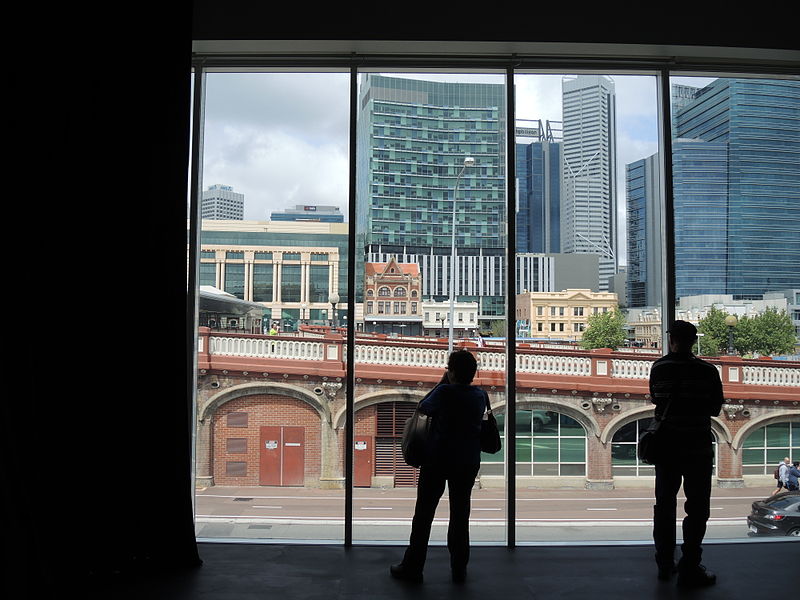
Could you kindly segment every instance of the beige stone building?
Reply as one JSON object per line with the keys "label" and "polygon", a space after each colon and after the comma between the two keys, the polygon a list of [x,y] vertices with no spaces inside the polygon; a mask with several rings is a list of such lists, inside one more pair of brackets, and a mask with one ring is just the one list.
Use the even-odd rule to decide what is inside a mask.
{"label": "beige stone building", "polygon": [[616,293],[608,292],[593,292],[588,289],[569,289],[559,292],[528,292],[516,295],[517,306],[516,313],[517,331],[519,336],[575,341],[581,340],[590,315],[616,310],[618,306],[618,298]]}

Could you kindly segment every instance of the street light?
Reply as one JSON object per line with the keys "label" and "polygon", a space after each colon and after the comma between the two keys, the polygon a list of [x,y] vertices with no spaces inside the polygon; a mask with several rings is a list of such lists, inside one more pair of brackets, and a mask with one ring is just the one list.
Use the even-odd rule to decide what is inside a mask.
{"label": "street light", "polygon": [[733,331],[738,322],[737,316],[733,315],[728,315],[725,319],[725,323],[728,327],[728,347],[727,351],[728,355],[734,355],[735,353],[733,342]]}
{"label": "street light", "polygon": [[329,301],[332,305],[332,318],[331,322],[333,331],[336,331],[336,305],[340,300],[340,296],[335,291],[329,295]]}
{"label": "street light", "polygon": [[475,165],[475,159],[471,157],[465,157],[463,165],[457,177],[454,192],[452,203],[452,230],[451,253],[450,257],[451,265],[451,269],[449,303],[449,326],[448,349],[448,355],[452,352],[453,346],[454,309],[455,295],[455,282],[456,276],[455,255],[456,233],[456,208],[457,192],[460,179],[466,167]]}

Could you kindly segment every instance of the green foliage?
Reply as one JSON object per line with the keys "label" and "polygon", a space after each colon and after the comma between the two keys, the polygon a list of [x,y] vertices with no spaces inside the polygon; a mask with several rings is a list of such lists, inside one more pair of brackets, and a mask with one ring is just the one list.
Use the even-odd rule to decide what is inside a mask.
{"label": "green foliage", "polygon": [[490,324],[491,333],[493,337],[506,337],[506,324],[505,320],[493,320]]}
{"label": "green foliage", "polygon": [[[796,341],[793,323],[785,311],[770,308],[758,316],[740,318],[733,331],[735,351],[742,356],[757,353],[761,355],[779,355],[793,352]],[[705,334],[701,340],[701,351],[703,355],[713,356],[727,353],[728,327],[725,323],[726,312],[712,307],[708,314],[698,323],[698,331]]]}
{"label": "green foliage", "polygon": [[728,328],[724,321],[728,313],[713,306],[705,317],[699,321],[697,328],[699,333],[703,334],[700,341],[701,349],[701,354],[707,356],[716,356],[727,351]]}
{"label": "green foliage", "polygon": [[622,346],[626,338],[624,326],[625,324],[625,315],[620,311],[616,310],[603,313],[594,314],[589,316],[587,329],[584,331],[581,343],[582,348],[586,349],[603,348],[610,348],[614,349]]}
{"label": "green foliage", "polygon": [[[762,314],[750,319],[752,332],[748,341],[748,345],[743,344],[742,348],[746,352],[756,352],[762,355],[772,355],[787,354],[793,352],[796,342],[796,338],[793,324],[786,311],[779,311],[773,308],[769,308]],[[737,325],[735,335],[739,334]]]}

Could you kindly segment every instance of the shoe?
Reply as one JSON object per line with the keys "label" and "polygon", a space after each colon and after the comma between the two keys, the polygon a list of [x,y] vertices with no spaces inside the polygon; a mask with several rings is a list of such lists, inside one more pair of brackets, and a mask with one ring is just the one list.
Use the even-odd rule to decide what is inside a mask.
{"label": "shoe", "polygon": [[390,573],[392,577],[398,579],[415,583],[422,583],[423,579],[423,575],[421,571],[417,570],[412,570],[401,563],[390,567]]}
{"label": "shoe", "polygon": [[703,565],[696,565],[698,566],[686,569],[678,569],[677,585],[683,587],[703,587],[712,585],[716,583],[716,575],[712,572],[708,571]]}
{"label": "shoe", "polygon": [[658,580],[665,581],[669,581],[677,572],[677,568],[674,564],[670,565],[658,565]]}
{"label": "shoe", "polygon": [[463,583],[466,579],[466,568],[462,568],[460,569],[452,569],[451,574],[453,583]]}

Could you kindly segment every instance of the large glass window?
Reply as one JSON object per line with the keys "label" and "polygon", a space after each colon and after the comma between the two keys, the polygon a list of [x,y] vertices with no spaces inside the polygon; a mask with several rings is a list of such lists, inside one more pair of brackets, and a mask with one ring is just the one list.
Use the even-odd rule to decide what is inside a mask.
{"label": "large glass window", "polygon": [[[709,524],[709,537],[743,537],[747,531],[730,522],[748,512],[751,498],[736,486],[764,484],[780,459],[799,456],[798,408],[790,403],[797,384],[800,230],[800,80],[676,76],[668,80],[672,137],[671,173],[663,173],[657,73],[514,73],[515,114],[508,114],[505,73],[357,73],[355,140],[349,139],[349,73],[208,73],[206,78],[199,261],[200,309],[197,409],[197,531],[199,537],[339,540],[343,537],[347,431],[353,429],[353,540],[407,542],[419,472],[403,462],[399,439],[414,406],[441,380],[450,348],[468,348],[479,360],[475,382],[490,394],[505,445],[497,455],[483,455],[473,498],[471,539],[500,544],[513,526],[516,541],[649,539],[651,531],[635,501],[651,496],[653,468],[636,460],[636,439],[649,420],[636,419],[651,403],[647,382],[650,364],[663,353],[664,282],[675,276],[675,317],[696,323],[701,333],[696,353],[712,361],[731,393],[716,425],[715,494],[729,501]],[[673,184],[675,263],[665,255],[663,180]],[[782,418],[756,429],[737,447],[737,430],[778,410]],[[431,535],[433,543],[445,543],[446,494]],[[349,155],[355,157],[355,214],[349,214]],[[355,387],[348,389],[347,365],[354,365]],[[354,402],[354,422],[348,423],[346,400]],[[344,224],[323,219],[333,213],[344,214]],[[348,271],[348,255],[355,248],[355,272]],[[507,331],[514,331],[517,346],[508,348]],[[514,180],[509,179],[507,159],[513,154]],[[356,340],[354,352],[345,351],[350,333]],[[515,515],[506,515],[511,492]],[[517,389],[505,390],[512,373]]]}
{"label": "large glass window", "polygon": [[[413,490],[404,489],[416,483],[403,462],[398,441],[389,434],[400,430],[418,401],[438,383],[444,373],[449,346],[472,348],[481,365],[475,383],[484,386],[495,404],[501,400],[498,383],[504,378],[503,358],[505,317],[506,109],[504,76],[495,74],[361,73],[359,79],[357,158],[357,239],[363,243],[363,287],[358,294],[367,299],[356,355],[356,436],[364,450],[355,452],[354,538],[407,541],[413,510]],[[501,482],[482,477],[474,492],[472,539],[499,542],[505,538]],[[436,518],[431,539],[441,544],[446,538],[446,529]],[[484,335],[495,340],[493,348],[480,348]],[[444,496],[437,516],[446,514],[448,497]],[[375,488],[388,488],[377,501]],[[382,515],[380,530],[370,523]],[[363,466],[369,457],[375,457],[371,467]]]}
{"label": "large glass window", "polygon": [[[196,482],[196,531],[198,538],[344,540],[343,406],[344,349],[341,337],[330,337],[332,294],[338,294],[337,314],[346,314],[347,292],[348,224],[307,220],[307,215],[334,212],[347,216],[349,76],[345,73],[257,73],[213,72],[206,75],[201,204],[200,322],[212,328],[200,341],[198,359]],[[272,213],[281,213],[281,222],[271,220]],[[287,222],[289,212],[299,220]]]}
{"label": "large glass window", "polygon": [[748,475],[772,475],[776,467],[787,457],[794,460],[800,460],[800,421],[782,422],[771,424],[753,431],[744,441],[742,454],[743,474]]}

